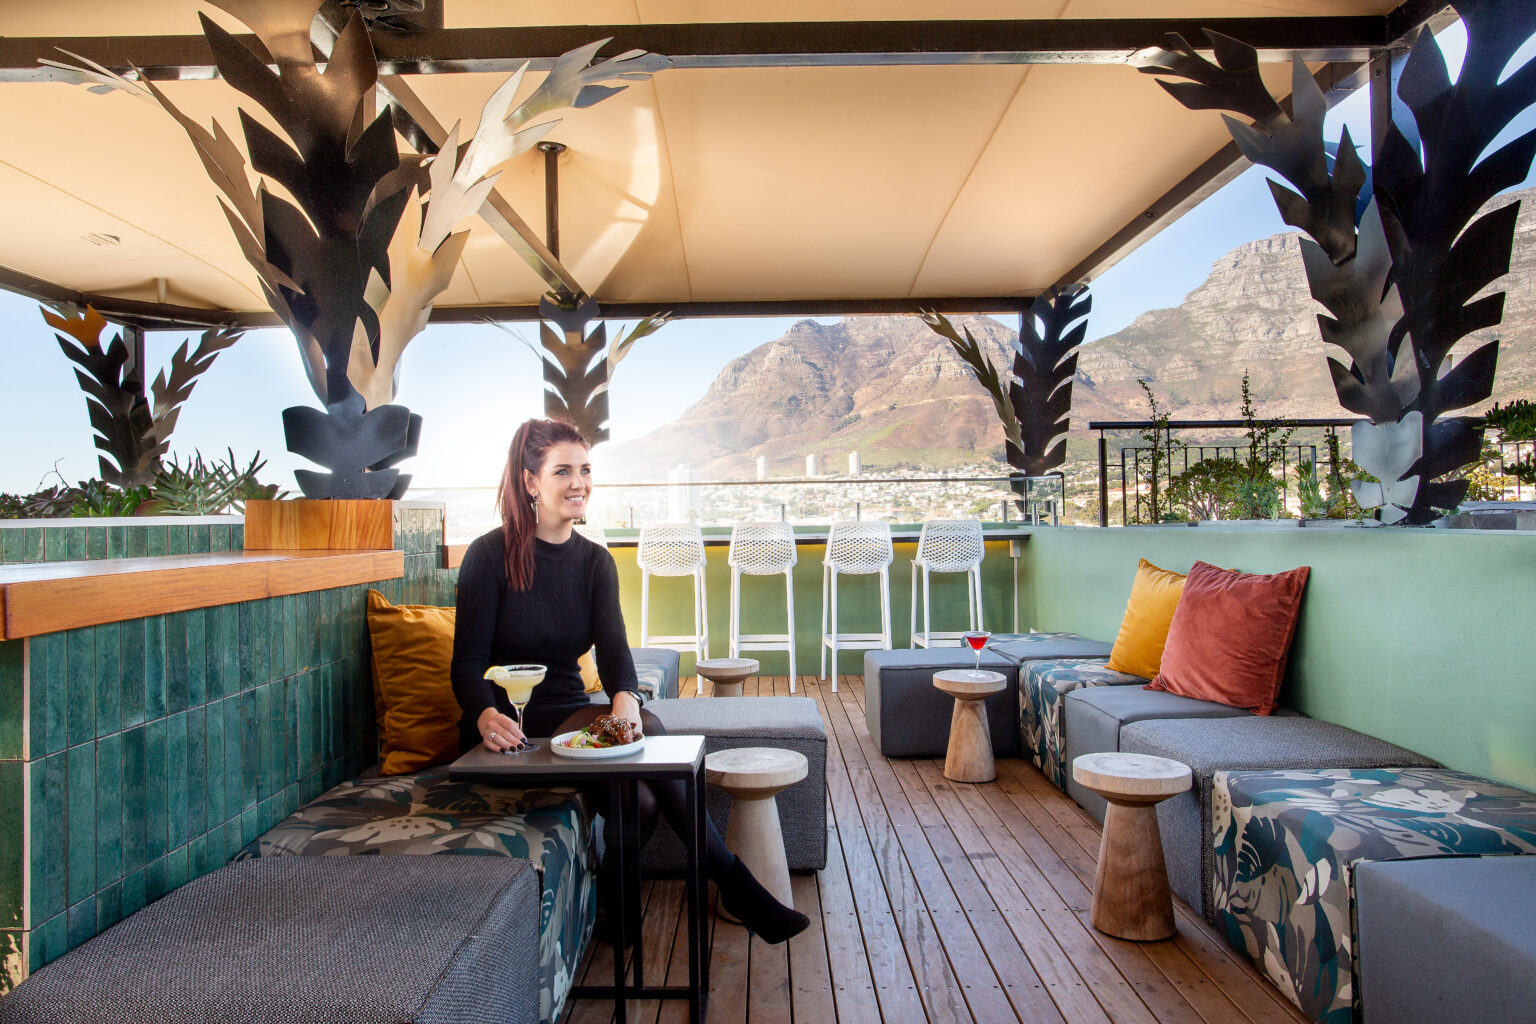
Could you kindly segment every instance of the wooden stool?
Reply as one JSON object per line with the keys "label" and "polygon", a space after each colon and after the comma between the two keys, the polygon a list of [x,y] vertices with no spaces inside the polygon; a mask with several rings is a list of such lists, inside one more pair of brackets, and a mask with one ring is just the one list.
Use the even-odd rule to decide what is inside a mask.
{"label": "wooden stool", "polygon": [[984,670],[945,670],[933,674],[934,687],[955,698],[944,771],[945,777],[953,781],[976,783],[992,781],[996,774],[988,721],[984,712],[983,699],[1006,688],[1006,677],[1000,673]]}
{"label": "wooden stool", "polygon": [[1187,765],[1165,758],[1142,754],[1107,752],[1080,755],[1073,762],[1074,780],[1106,799],[1107,806],[1093,890],[1092,925],[1107,934],[1137,942],[1170,938],[1176,930],[1155,805],[1160,801],[1190,789],[1193,774]]}
{"label": "wooden stool", "polygon": [[696,673],[699,677],[710,680],[712,684],[711,696],[742,696],[742,684],[745,679],[757,673],[759,669],[759,663],[756,659],[734,658],[699,659],[695,664]]}
{"label": "wooden stool", "polygon": [[[762,885],[786,907],[794,907],[775,796],[779,791],[804,779],[807,775],[808,763],[804,754],[787,749],[766,747],[746,747],[713,752],[706,756],[706,777],[708,782],[730,793],[733,798],[726,838],[727,847],[738,856]],[[721,910],[721,916],[732,921],[737,920]]]}

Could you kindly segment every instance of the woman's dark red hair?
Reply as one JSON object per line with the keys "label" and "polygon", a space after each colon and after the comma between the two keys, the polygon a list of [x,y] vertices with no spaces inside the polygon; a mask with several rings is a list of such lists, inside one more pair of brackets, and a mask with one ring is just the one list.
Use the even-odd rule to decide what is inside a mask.
{"label": "woman's dark red hair", "polygon": [[518,428],[509,447],[508,459],[497,495],[497,509],[502,518],[507,575],[512,590],[526,591],[532,587],[535,564],[535,543],[536,517],[522,476],[525,470],[537,478],[550,448],[560,443],[574,443],[590,450],[590,445],[576,427],[564,421],[545,419],[529,419]]}

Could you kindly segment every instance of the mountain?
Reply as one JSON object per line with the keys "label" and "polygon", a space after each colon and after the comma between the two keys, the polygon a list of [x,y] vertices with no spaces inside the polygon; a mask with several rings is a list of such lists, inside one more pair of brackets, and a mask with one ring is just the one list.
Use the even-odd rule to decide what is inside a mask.
{"label": "mountain", "polygon": [[[774,476],[799,475],[809,453],[820,457],[822,472],[842,472],[851,450],[870,468],[906,466],[941,469],[1002,459],[1002,432],[989,399],[951,347],[914,317],[850,317],[830,326],[807,320],[728,364],[699,400],[674,421],[638,440],[610,446],[604,455],[623,481],[664,479],[667,469],[688,461],[699,479],[751,479],[759,456],[766,456]],[[1297,233],[1283,233],[1240,246],[1214,263],[1210,275],[1175,308],[1148,311],[1123,330],[1080,348],[1072,411],[1072,438],[1085,439],[1089,420],[1146,419],[1149,411],[1138,380],[1148,380],[1162,409],[1176,418],[1238,418],[1245,369],[1260,415],[1303,418],[1348,417],[1336,399],[1315,317],[1322,309],[1308,295]],[[1526,201],[1518,222],[1510,273],[1496,284],[1507,292],[1503,324],[1463,340],[1453,356],[1464,354],[1493,337],[1502,338],[1494,400],[1536,395],[1536,202]],[[1001,371],[1009,366],[1014,331],[990,317],[961,317]],[[1534,188],[1494,202],[1536,198]]]}

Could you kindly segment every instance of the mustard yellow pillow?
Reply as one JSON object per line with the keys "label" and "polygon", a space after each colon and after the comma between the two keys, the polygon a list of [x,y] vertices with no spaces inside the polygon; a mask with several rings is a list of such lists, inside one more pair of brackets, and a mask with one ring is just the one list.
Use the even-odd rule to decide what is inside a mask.
{"label": "mustard yellow pillow", "polygon": [[578,659],[578,665],[583,683],[585,692],[590,693],[600,692],[602,688],[595,662],[594,650],[590,649]]}
{"label": "mustard yellow pillow", "polygon": [[410,774],[454,759],[458,754],[458,724],[461,713],[449,682],[456,609],[449,607],[391,604],[380,592],[368,591],[367,620],[371,642],[376,708],[381,708],[382,775]]}
{"label": "mustard yellow pillow", "polygon": [[1157,677],[1172,618],[1185,584],[1185,576],[1156,566],[1143,558],[1139,559],[1128,602],[1108,663],[1109,670],[1150,678]]}

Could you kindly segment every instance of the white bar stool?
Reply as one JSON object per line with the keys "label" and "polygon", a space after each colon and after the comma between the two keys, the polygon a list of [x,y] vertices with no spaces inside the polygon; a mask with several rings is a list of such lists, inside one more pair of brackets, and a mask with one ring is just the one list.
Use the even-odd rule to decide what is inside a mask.
{"label": "white bar stool", "polygon": [[[885,522],[834,522],[829,535],[823,566],[823,591],[821,657],[821,678],[826,680],[827,652],[830,647],[832,658],[832,690],[837,690],[837,653],[840,648],[857,650],[892,649],[888,571],[894,557],[889,526]],[[864,575],[879,574],[882,633],[837,633],[837,608],[838,578],[841,574]],[[828,630],[828,615],[832,626]]]}
{"label": "white bar stool", "polygon": [[[705,552],[701,530],[695,523],[656,523],[642,525],[638,540],[637,561],[642,573],[641,646],[657,646],[685,652],[692,649],[697,660],[708,658],[708,631],[705,580]],[[649,632],[649,602],[650,578],[653,574],[659,576],[693,576],[694,633],[689,635],[652,636]]]}
{"label": "white bar stool", "polygon": [[[958,631],[936,632],[931,631],[930,607],[931,587],[930,573],[966,573],[970,631],[982,629],[981,565],[984,555],[982,522],[975,519],[943,519],[925,522],[922,527],[912,568],[911,647],[959,646],[963,633]],[[916,630],[919,569],[921,569],[923,626],[921,631]]]}
{"label": "white bar stool", "polygon": [[[742,651],[786,650],[788,654],[790,692],[795,693],[796,677],[793,569],[797,562],[797,553],[792,527],[784,522],[737,523],[732,530],[728,559],[732,572],[729,637],[729,656],[736,659]],[[787,632],[782,634],[740,634],[740,617],[742,576],[769,576],[781,574],[785,577]]]}

